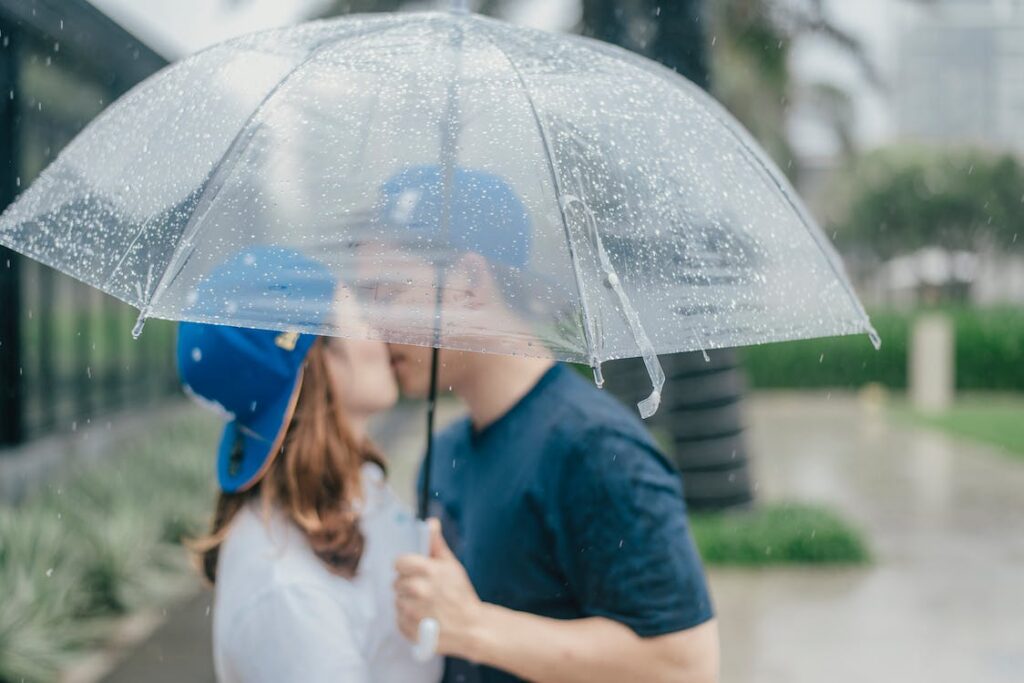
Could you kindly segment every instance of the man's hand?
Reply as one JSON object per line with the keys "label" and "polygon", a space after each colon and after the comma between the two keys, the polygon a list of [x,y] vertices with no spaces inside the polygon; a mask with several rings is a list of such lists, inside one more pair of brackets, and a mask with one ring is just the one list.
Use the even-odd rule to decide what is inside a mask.
{"label": "man's hand", "polygon": [[410,641],[417,641],[419,621],[430,616],[438,621],[440,628],[438,652],[510,672],[523,679],[545,683],[616,683],[639,680],[655,683],[713,683],[718,678],[718,652],[717,625],[713,620],[685,630],[656,637],[641,638],[624,625],[602,617],[563,620],[547,618],[481,602],[462,566],[444,542],[437,519],[430,519],[431,542],[430,556],[406,555],[397,559],[396,600],[399,628]]}
{"label": "man's hand", "polygon": [[430,519],[430,557],[412,554],[401,556],[396,562],[397,577],[394,585],[399,628],[404,636],[415,643],[420,620],[429,617],[436,619],[440,626],[438,649],[440,654],[469,658],[472,644],[481,617],[482,605],[463,567],[444,541],[438,519]]}

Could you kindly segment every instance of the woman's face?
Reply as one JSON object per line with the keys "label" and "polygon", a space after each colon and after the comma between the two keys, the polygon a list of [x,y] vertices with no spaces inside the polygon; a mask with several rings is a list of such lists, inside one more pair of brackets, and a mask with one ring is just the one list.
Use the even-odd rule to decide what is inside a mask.
{"label": "woman's face", "polygon": [[370,330],[358,305],[348,289],[340,286],[336,294],[335,315],[337,325],[353,338],[324,337],[327,365],[336,390],[346,412],[356,415],[371,415],[391,408],[398,400],[398,387],[391,365],[387,347],[383,342],[369,341],[362,338],[370,336]]}
{"label": "woman's face", "polygon": [[390,365],[390,359],[386,345],[382,342],[351,339],[325,338],[326,352],[325,356],[333,384],[346,412],[358,415],[371,415],[391,408],[398,399],[398,387]]}

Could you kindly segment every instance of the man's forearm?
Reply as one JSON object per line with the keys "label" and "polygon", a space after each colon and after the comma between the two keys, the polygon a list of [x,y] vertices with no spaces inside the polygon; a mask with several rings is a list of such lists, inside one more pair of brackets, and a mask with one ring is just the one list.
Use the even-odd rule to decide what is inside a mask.
{"label": "man's forearm", "polygon": [[511,610],[490,604],[482,604],[477,624],[458,645],[458,656],[509,672],[521,678],[538,683],[619,683],[632,680],[673,683],[713,683],[718,677],[718,652],[717,629],[714,620],[681,632],[650,638],[641,638],[626,626],[608,619],[598,618],[559,620]]}

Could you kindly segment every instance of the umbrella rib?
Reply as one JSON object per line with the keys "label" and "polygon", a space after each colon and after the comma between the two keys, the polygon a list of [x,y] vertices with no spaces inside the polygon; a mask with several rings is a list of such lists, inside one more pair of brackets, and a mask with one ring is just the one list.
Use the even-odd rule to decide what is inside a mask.
{"label": "umbrella rib", "polygon": [[562,199],[565,195],[556,171],[546,128],[540,116],[528,86],[520,70],[505,50],[486,31],[482,33],[489,43],[502,55],[514,74],[530,109],[539,134],[552,183],[566,240],[583,316],[583,331],[587,348],[588,360],[600,384],[600,360],[597,354],[597,342],[590,328],[590,311],[585,293],[575,245],[572,239],[568,221]]}
{"label": "umbrella rib", "polygon": [[[191,242],[201,226],[203,220],[257,130],[251,125],[276,94],[288,81],[326,49],[349,37],[335,35],[324,39],[311,48],[310,52],[284,75],[267,93],[239,129],[225,153],[215,166],[197,201],[196,208],[182,232],[183,237],[178,247],[184,246],[188,251],[176,251],[156,287],[152,296],[140,312],[133,334],[137,335],[160,297],[178,276],[195,247]],[[387,24],[369,29],[357,38],[362,38],[391,29],[395,24]]]}

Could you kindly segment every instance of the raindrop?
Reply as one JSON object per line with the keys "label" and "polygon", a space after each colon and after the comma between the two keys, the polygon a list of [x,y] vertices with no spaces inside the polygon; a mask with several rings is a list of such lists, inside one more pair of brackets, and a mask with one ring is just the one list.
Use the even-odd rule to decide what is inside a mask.
{"label": "raindrop", "polygon": [[824,360],[825,354],[823,353],[821,353],[819,357],[819,364],[822,364]]}
{"label": "raindrop", "polygon": [[202,351],[197,347],[192,349],[191,356],[192,360],[197,363],[201,361],[202,357]]}
{"label": "raindrop", "polygon": [[47,569],[45,573],[45,574],[47,578],[53,577],[52,576],[54,570],[51,566],[51,568]]}
{"label": "raindrop", "polygon": [[21,180],[20,176],[16,176],[15,183],[16,183],[16,187],[20,187],[21,185]]}

